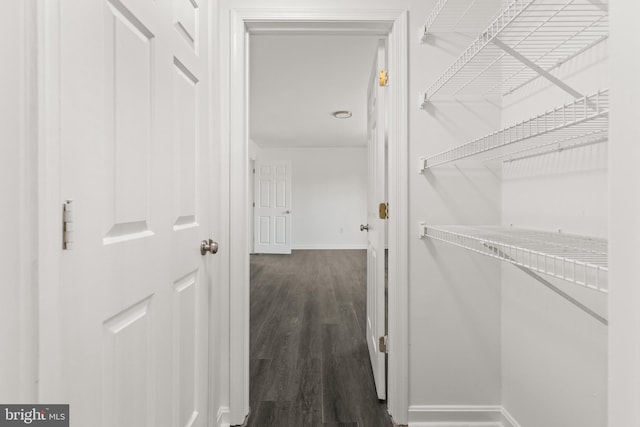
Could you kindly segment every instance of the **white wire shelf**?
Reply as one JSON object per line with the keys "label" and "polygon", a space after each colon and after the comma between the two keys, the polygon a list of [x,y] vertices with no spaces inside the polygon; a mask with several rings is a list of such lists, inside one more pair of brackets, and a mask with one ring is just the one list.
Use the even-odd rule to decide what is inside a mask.
{"label": "white wire shelf", "polygon": [[501,9],[501,0],[438,0],[422,28],[421,37],[421,42],[426,42],[430,34],[440,32],[450,32],[477,33],[483,29],[494,19]]}
{"label": "white wire shelf", "polygon": [[594,94],[589,95],[519,123],[456,147],[428,157],[420,157],[420,168],[421,172],[429,168],[473,156],[479,156],[487,160],[505,157],[511,155],[526,156],[528,152],[532,153],[559,150],[575,146],[607,140],[608,136],[609,112],[609,89],[604,89]]}
{"label": "white wire shelf", "polygon": [[426,237],[451,244],[471,251],[499,259],[536,272],[548,275],[604,293],[608,293],[607,278],[608,274],[607,257],[607,240],[581,236],[496,226],[430,226],[420,223],[421,237]]}
{"label": "white wire shelf", "polygon": [[553,71],[563,63],[606,39],[608,35],[608,6],[605,0],[514,0],[423,94],[423,106],[436,95],[452,96],[465,95],[475,95],[488,96],[509,93],[536,79],[542,74],[553,81]]}

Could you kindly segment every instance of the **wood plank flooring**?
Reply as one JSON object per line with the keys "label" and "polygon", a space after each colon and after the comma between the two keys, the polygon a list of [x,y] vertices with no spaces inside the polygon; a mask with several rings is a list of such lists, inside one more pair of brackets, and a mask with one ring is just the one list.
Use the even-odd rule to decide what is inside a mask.
{"label": "wood plank flooring", "polygon": [[393,425],[386,411],[385,404],[377,399],[365,337],[366,325],[366,251],[353,250],[349,251],[293,251],[293,255],[251,255],[250,399],[251,413],[247,423],[248,427],[389,427]]}

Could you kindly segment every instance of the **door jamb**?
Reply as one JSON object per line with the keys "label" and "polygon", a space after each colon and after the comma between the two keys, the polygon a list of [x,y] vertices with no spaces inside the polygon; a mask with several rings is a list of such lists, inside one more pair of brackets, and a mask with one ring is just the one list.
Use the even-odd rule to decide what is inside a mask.
{"label": "door jamb", "polygon": [[[408,419],[408,189],[408,16],[407,10],[351,9],[293,9],[285,8],[238,9],[230,8],[228,38],[221,27],[222,48],[220,63],[230,65],[221,72],[221,99],[222,111],[229,106],[228,117],[223,112],[222,151],[230,161],[222,182],[223,205],[229,206],[228,214],[229,228],[224,240],[230,243],[227,281],[229,300],[229,396],[230,420],[232,425],[242,424],[249,412],[249,296],[248,200],[247,166],[249,137],[248,132],[248,34],[263,25],[265,30],[272,31],[275,24],[294,24],[298,31],[307,29],[322,30],[322,23],[350,24],[350,31],[367,31],[367,24],[383,22],[389,24],[388,51],[390,77],[389,90],[389,203],[392,211],[389,220],[389,316],[388,409],[396,424],[406,424]],[[224,51],[226,40],[229,51]]]}
{"label": "door jamb", "polygon": [[41,259],[38,250],[38,222],[40,217],[38,206],[39,153],[38,140],[38,49],[37,0],[24,0],[18,7],[18,16],[14,17],[20,24],[15,41],[18,52],[18,62],[14,65],[18,72],[17,86],[19,99],[15,107],[19,111],[18,139],[12,143],[18,146],[18,176],[15,184],[18,189],[18,200],[14,207],[19,213],[19,221],[15,224],[4,224],[8,227],[17,227],[19,241],[14,243],[13,249],[18,253],[18,282],[10,284],[18,291],[19,300],[15,301],[18,316],[10,326],[15,327],[14,333],[20,337],[18,347],[10,350],[19,354],[20,365],[14,367],[18,373],[17,389],[13,390],[15,397],[22,401],[36,401],[38,396],[38,341],[39,337],[38,318],[38,260]]}
{"label": "door jamb", "polygon": [[38,401],[55,401],[59,399],[62,384],[61,333],[62,327],[54,314],[59,305],[61,281],[60,276],[62,237],[61,229],[62,219],[62,201],[60,197],[60,112],[59,108],[60,90],[60,31],[59,0],[37,0],[37,31],[38,57],[37,61],[38,109],[38,224],[39,235],[38,249],[38,300],[39,304],[38,341]]}

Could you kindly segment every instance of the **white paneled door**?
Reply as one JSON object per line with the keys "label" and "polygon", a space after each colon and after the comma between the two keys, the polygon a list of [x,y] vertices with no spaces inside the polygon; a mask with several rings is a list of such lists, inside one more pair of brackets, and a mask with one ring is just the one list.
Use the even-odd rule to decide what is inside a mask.
{"label": "white paneled door", "polygon": [[46,384],[48,400],[71,404],[71,425],[133,427],[203,427],[207,425],[209,287],[213,274],[210,268],[212,252],[201,253],[201,240],[209,240],[213,224],[211,200],[217,190],[211,187],[210,169],[215,169],[208,132],[208,2],[204,0],[66,0],[59,3],[60,124],[61,160],[60,192],[63,198],[71,200],[73,235],[68,250],[63,251],[58,305],[47,311],[61,332],[58,347],[60,366],[50,365],[45,353],[42,367],[61,370],[61,384]]}
{"label": "white paneled door", "polygon": [[386,220],[380,218],[379,205],[385,202],[386,192],[386,127],[385,94],[386,88],[381,80],[380,71],[385,69],[385,42],[381,40],[375,57],[368,89],[368,194],[367,202],[368,212],[367,280],[367,340],[377,393],[379,399],[386,399],[386,370],[385,355],[380,348],[380,338],[386,335],[385,321],[386,311],[385,288],[385,236]]}
{"label": "white paneled door", "polygon": [[291,216],[291,198],[292,192],[291,188],[292,180],[291,172],[292,166],[290,161],[262,161],[258,160],[255,164],[254,231],[254,253],[291,254],[291,248],[292,231]]}

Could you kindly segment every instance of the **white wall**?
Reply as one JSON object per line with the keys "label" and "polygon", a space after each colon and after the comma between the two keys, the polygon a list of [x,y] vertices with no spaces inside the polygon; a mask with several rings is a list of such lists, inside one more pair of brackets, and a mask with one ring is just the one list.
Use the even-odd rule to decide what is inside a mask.
{"label": "white wall", "polygon": [[609,299],[610,327],[609,356],[609,427],[640,426],[640,275],[638,251],[640,244],[640,143],[640,86],[638,78],[640,74],[640,34],[638,30],[639,3],[625,0],[612,0],[611,5],[611,112],[609,156],[610,173],[609,178],[609,237],[609,260],[611,289]]}
{"label": "white wall", "polygon": [[7,2],[0,17],[0,50],[3,54],[0,75],[0,191],[2,198],[0,205],[0,276],[2,282],[0,304],[0,403],[18,403],[35,402],[37,386],[35,381],[37,357],[37,344],[35,308],[36,258],[37,247],[34,242],[36,235],[35,199],[37,192],[35,184],[37,179],[35,89],[35,44],[30,44],[35,34],[35,14],[34,1]]}
{"label": "white wall", "polygon": [[[607,327],[512,266],[504,265],[502,278],[503,286],[502,315],[503,403],[507,411],[524,426],[564,427],[568,426],[601,427],[607,424]],[[505,225],[606,238],[608,209],[607,144],[603,143],[559,152],[550,153],[503,165],[502,220]],[[508,126],[572,101],[573,97],[542,79],[537,79],[534,83],[503,99],[502,126]],[[557,76],[579,92],[586,95],[608,87],[607,45],[606,41],[557,69]],[[607,295],[561,281],[551,281],[556,285],[606,318]]]}
{"label": "white wall", "polygon": [[261,149],[258,144],[256,144],[253,140],[249,140],[249,159],[252,160],[256,160],[261,150]]}
{"label": "white wall", "polygon": [[291,160],[292,167],[292,249],[365,249],[367,244],[367,234],[360,231],[359,226],[367,222],[367,147],[348,147],[340,148],[261,148],[257,160]]}
{"label": "white wall", "polygon": [[[500,266],[494,261],[453,246],[427,239],[419,240],[417,224],[422,221],[432,225],[461,224],[500,224],[500,179],[489,170],[481,167],[462,168],[455,166],[444,166],[428,170],[424,175],[418,173],[417,157],[434,154],[492,131],[500,125],[500,107],[490,102],[461,103],[449,100],[433,101],[425,110],[418,109],[417,105],[410,105],[409,213],[410,235],[409,257],[410,385],[410,423],[433,422],[498,421],[499,412],[490,410],[501,405]],[[434,38],[426,45],[411,43],[411,65],[410,86],[415,90],[425,90],[471,41],[468,37],[450,35],[445,38]],[[434,2],[412,3],[410,34],[418,34]]]}

